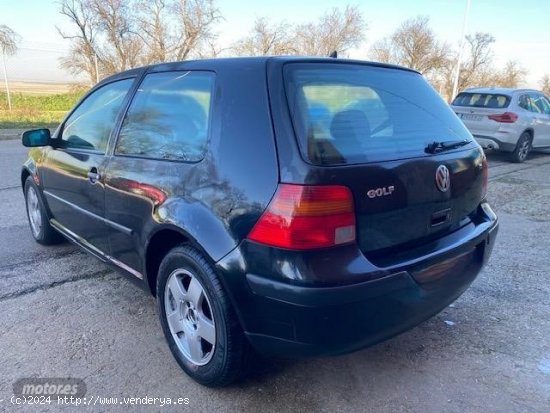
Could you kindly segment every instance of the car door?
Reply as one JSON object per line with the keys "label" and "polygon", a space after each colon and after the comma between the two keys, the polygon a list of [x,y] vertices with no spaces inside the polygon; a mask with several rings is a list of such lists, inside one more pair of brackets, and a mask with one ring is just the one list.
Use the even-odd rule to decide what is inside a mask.
{"label": "car door", "polygon": [[[106,190],[105,195],[106,219],[119,225],[108,229],[112,256],[116,263],[140,279],[144,271],[145,244],[153,228],[158,228],[164,217],[161,208],[170,204],[173,208],[181,201],[200,209],[200,204],[191,194],[202,193],[204,185],[210,186],[208,164],[201,161],[205,154],[209,127],[211,96],[214,83],[214,73],[205,71],[167,71],[147,74],[138,88],[124,118],[113,154],[108,163],[105,179]],[[192,225],[202,225],[199,221]]]}
{"label": "car door", "polygon": [[61,126],[53,140],[54,144],[46,153],[42,169],[42,176],[45,195],[54,220],[53,224],[72,237],[77,239],[94,253],[109,254],[109,249],[104,212],[104,171],[107,145],[121,107],[133,82],[133,77],[108,83],[94,90],[83,99]]}
{"label": "car door", "polygon": [[541,93],[531,93],[530,96],[532,105],[535,112],[535,134],[536,138],[534,144],[535,147],[550,147],[550,103],[546,97]]}

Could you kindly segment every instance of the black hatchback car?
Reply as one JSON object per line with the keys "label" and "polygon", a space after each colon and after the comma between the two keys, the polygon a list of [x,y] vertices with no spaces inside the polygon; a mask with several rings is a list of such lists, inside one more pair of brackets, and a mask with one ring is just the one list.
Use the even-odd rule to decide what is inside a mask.
{"label": "black hatchback car", "polygon": [[98,83],[72,110],[52,136],[47,129],[24,132],[23,145],[33,148],[20,173],[33,237],[42,244],[56,243],[61,235],[133,279],[156,296],[161,323],[170,349],[181,367],[198,382],[211,386],[228,384],[243,374],[254,350],[263,354],[299,357],[350,352],[394,336],[433,316],[461,295],[478,274],[491,253],[497,230],[497,218],[486,201],[487,163],[482,150],[456,116],[419,73],[404,68],[367,62],[324,58],[261,57],[189,61],[155,65],[119,73]]}

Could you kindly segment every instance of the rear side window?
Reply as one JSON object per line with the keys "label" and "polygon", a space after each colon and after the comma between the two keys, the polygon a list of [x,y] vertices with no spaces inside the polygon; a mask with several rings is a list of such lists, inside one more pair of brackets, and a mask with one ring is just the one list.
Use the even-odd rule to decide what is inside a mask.
{"label": "rear side window", "polygon": [[209,130],[209,124],[212,88],[214,83],[214,74],[209,72],[184,71],[186,72],[167,72],[147,74],[135,95],[126,115],[119,136],[115,153],[156,159],[177,160],[192,162],[200,161],[204,156]]}
{"label": "rear side window", "polygon": [[499,94],[479,93],[467,93],[463,92],[456,97],[452,103],[452,105],[457,106],[471,107],[494,108],[505,108],[509,106],[510,101],[510,97],[506,95]]}
{"label": "rear side window", "polygon": [[530,94],[531,106],[533,110],[531,111],[538,113],[550,114],[550,104],[545,96],[541,94]]}
{"label": "rear side window", "polygon": [[518,106],[526,110],[532,111],[531,106],[531,101],[528,95],[524,94],[525,95],[520,95],[518,98]]}
{"label": "rear side window", "polygon": [[331,165],[373,162],[411,157],[426,156],[424,149],[430,142],[472,138],[469,133],[448,106],[420,75],[409,71],[359,65],[339,64],[293,63],[286,65],[284,74],[288,105],[303,156],[311,163],[319,165]]}

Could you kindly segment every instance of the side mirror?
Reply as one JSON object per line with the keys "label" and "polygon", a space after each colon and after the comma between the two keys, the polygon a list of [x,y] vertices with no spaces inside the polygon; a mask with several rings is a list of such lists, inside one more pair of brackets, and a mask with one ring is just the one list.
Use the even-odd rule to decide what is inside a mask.
{"label": "side mirror", "polygon": [[34,130],[25,131],[22,135],[22,142],[23,146],[28,147],[37,147],[46,146],[50,144],[51,135],[49,129],[36,129]]}

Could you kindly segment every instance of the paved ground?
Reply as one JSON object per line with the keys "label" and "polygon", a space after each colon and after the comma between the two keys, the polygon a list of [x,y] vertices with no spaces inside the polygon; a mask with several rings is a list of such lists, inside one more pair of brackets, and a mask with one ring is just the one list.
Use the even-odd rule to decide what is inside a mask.
{"label": "paved ground", "polygon": [[24,133],[24,129],[1,129],[0,127],[0,140],[13,140],[14,136],[20,136],[23,131]]}
{"label": "paved ground", "polygon": [[28,230],[18,175],[24,152],[16,140],[0,142],[0,401],[0,411],[120,411],[123,406],[29,406],[21,409],[11,405],[12,383],[22,377],[76,377],[86,380],[89,397],[188,397],[189,405],[181,407],[141,407],[143,411],[166,411],[188,409],[195,411],[278,411],[475,412],[550,412],[550,155],[537,155],[523,165],[508,164],[499,156],[490,156],[490,198],[501,219],[500,235],[491,262],[472,286],[457,302],[439,315],[397,338],[351,355],[302,361],[271,360],[259,367],[253,377],[237,386],[219,390],[208,389],[195,384],[182,373],[166,347],[158,322],[153,299],[100,263],[69,245],[47,248],[35,244]]}

